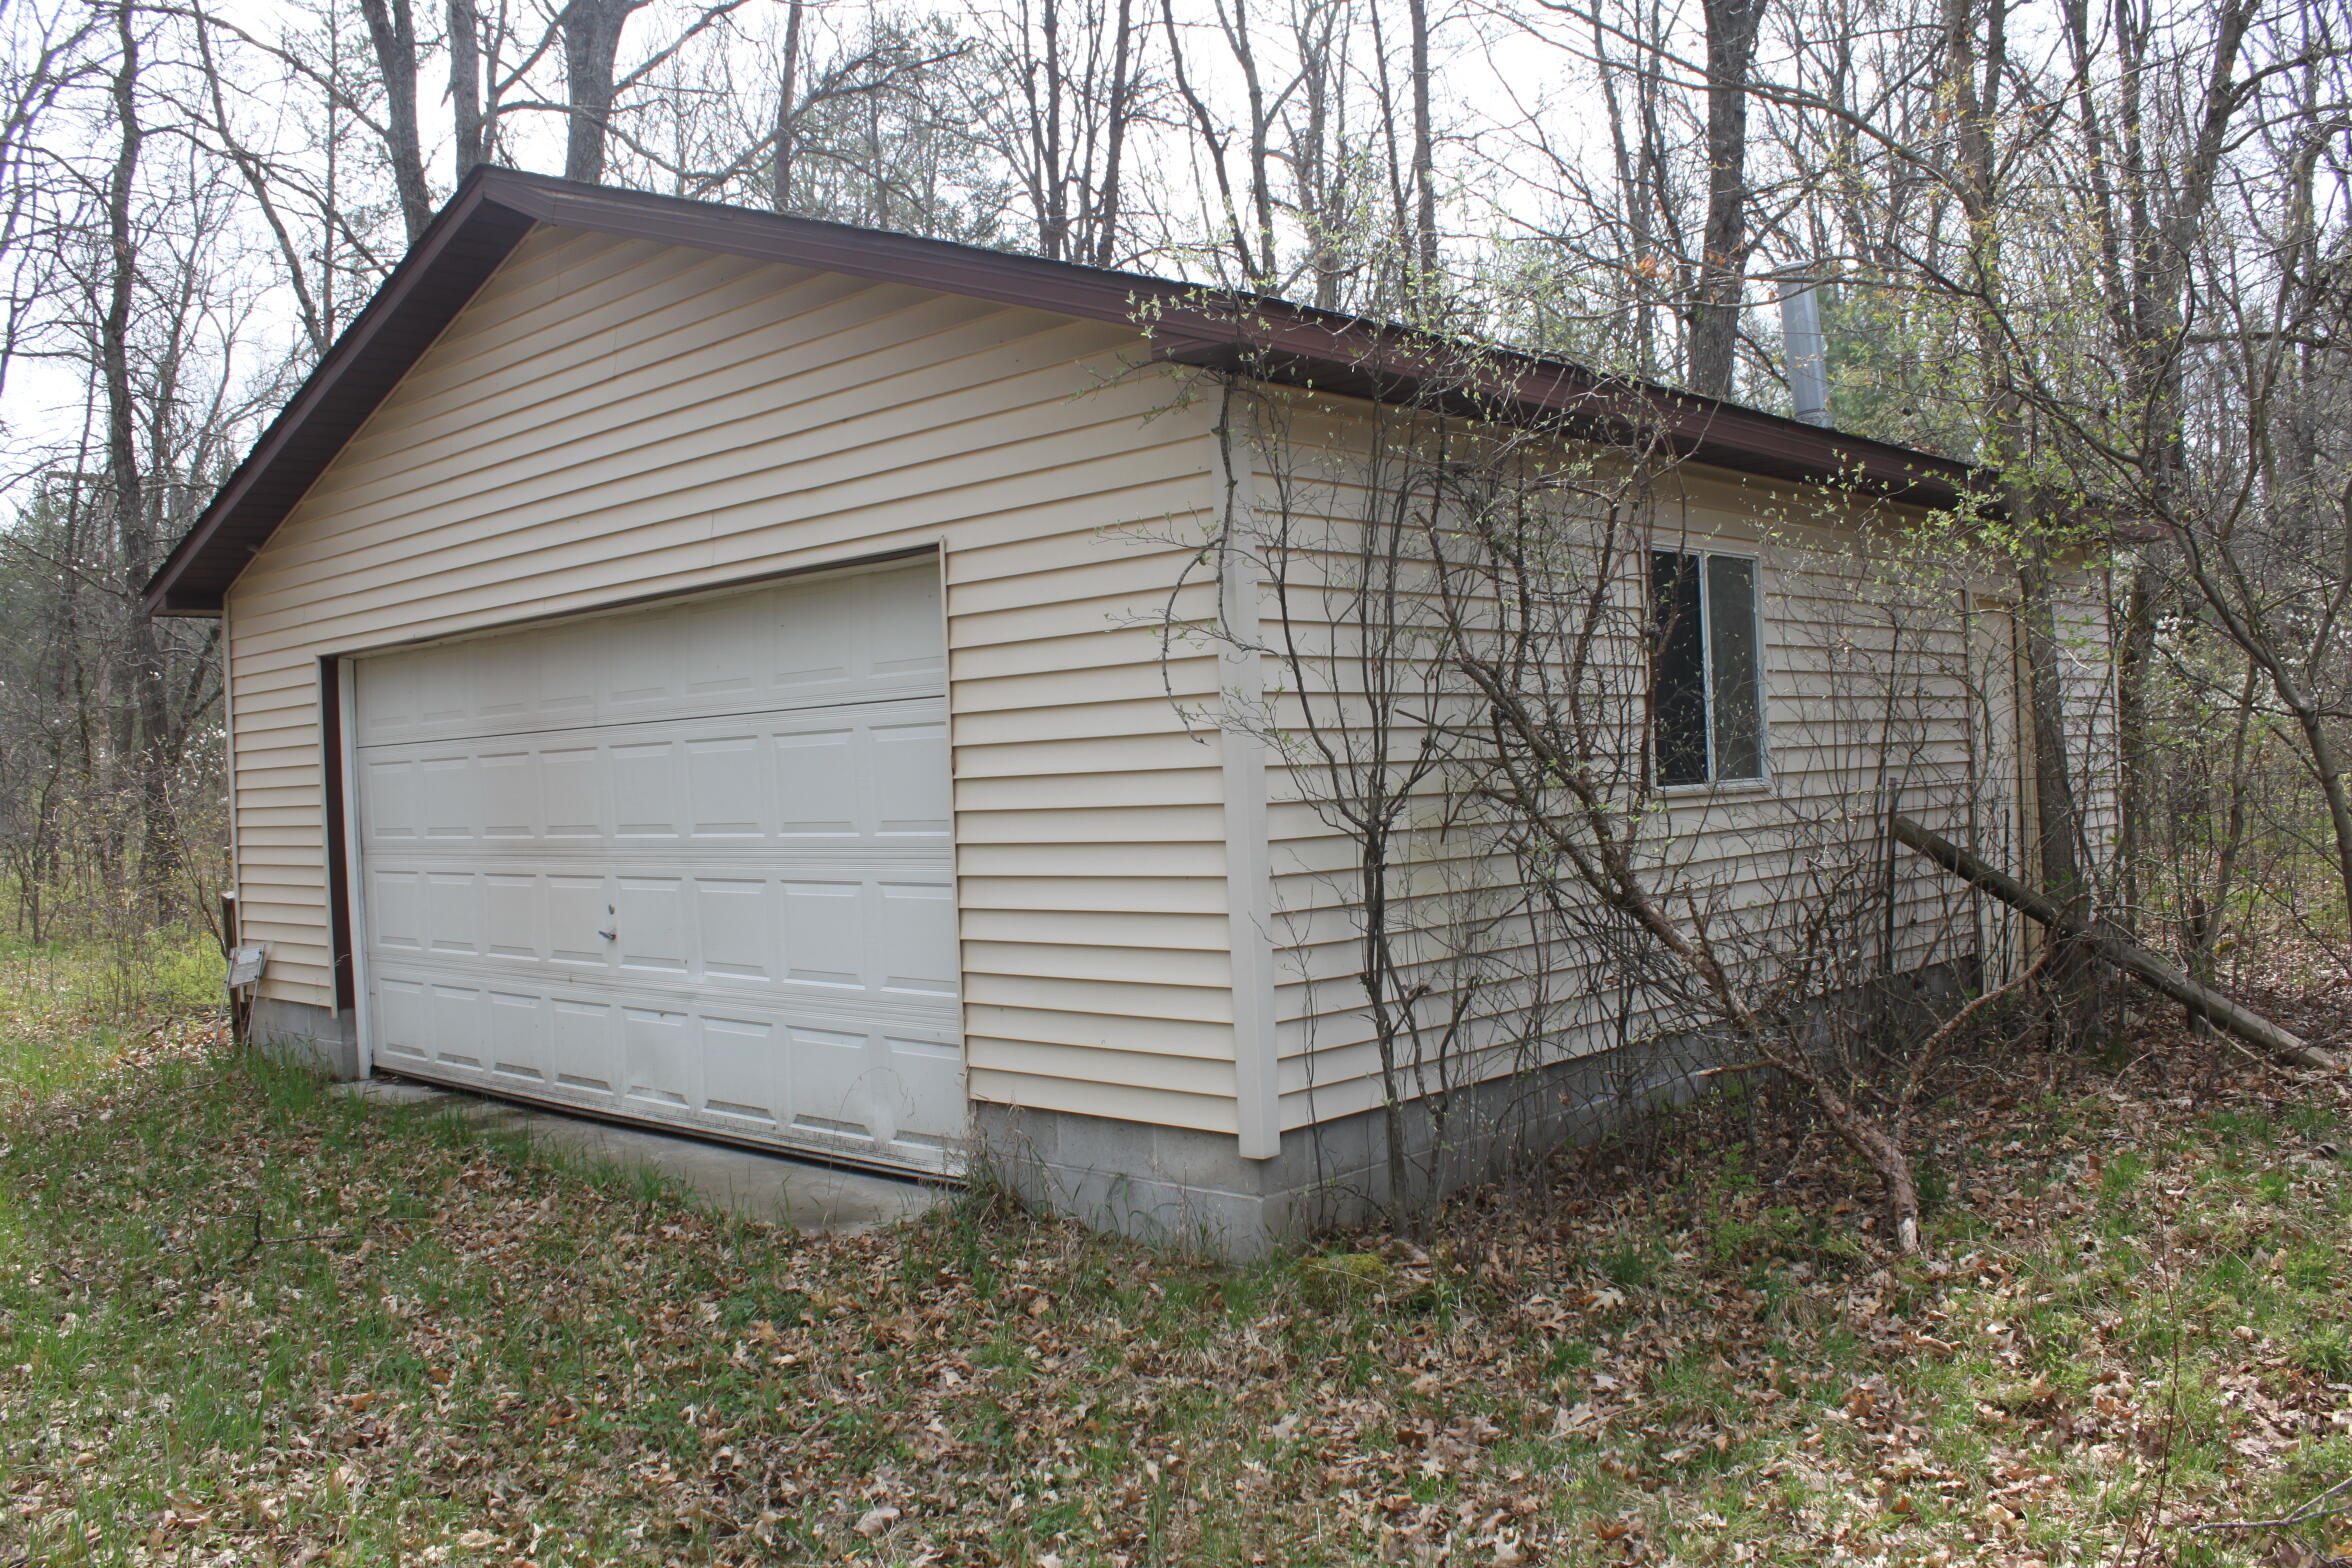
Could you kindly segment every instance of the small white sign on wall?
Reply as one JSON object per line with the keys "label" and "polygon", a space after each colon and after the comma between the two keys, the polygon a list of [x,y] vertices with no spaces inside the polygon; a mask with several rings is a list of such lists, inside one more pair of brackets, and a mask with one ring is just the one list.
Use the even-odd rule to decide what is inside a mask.
{"label": "small white sign on wall", "polygon": [[230,952],[226,986],[233,990],[254,984],[262,975],[266,966],[267,950],[266,943],[234,947]]}

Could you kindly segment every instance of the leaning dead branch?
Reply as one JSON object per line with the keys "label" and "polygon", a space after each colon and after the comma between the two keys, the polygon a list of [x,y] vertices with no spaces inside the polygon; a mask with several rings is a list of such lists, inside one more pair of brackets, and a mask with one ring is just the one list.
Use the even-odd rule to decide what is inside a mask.
{"label": "leaning dead branch", "polygon": [[2137,978],[2161,994],[2192,1009],[2216,1025],[2283,1060],[2310,1067],[2339,1071],[2343,1064],[2332,1053],[2313,1046],[2269,1020],[2191,978],[2132,941],[2104,921],[2085,921],[2038,891],[1984,863],[1980,859],[1909,818],[1898,815],[1891,820],[1895,839],[2069,940],[2107,964]]}

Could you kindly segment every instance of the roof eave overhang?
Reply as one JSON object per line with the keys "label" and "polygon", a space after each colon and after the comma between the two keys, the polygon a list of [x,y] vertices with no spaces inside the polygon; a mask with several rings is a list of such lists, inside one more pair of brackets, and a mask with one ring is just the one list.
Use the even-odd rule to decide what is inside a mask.
{"label": "roof eave overhang", "polygon": [[1380,401],[1410,400],[1474,417],[1530,422],[1584,439],[1659,447],[1677,457],[1789,482],[1822,484],[1928,507],[1949,507],[1989,487],[1965,466],[1920,452],[1843,435],[1739,406],[1594,374],[1568,362],[1482,349],[1469,354],[1470,371],[1435,369],[1461,354],[1393,325],[1104,269],[481,166],[471,172],[377,294],[335,343],[147,584],[142,600],[154,615],[219,616],[231,585],[320,474],[516,246],[538,223],[692,247],[1135,327],[1159,360]]}
{"label": "roof eave overhang", "polygon": [[1588,373],[1562,362],[1493,355],[1472,372],[1421,369],[1409,347],[1380,355],[1327,340],[1319,346],[1295,333],[1260,330],[1248,340],[1172,345],[1161,350],[1164,359],[1335,396],[1421,406],[1453,415],[1551,430],[1565,438],[1641,448],[1669,457],[1747,474],[1932,509],[1971,507],[1986,516],[1997,510],[1995,476],[1948,459],[1665,388]]}
{"label": "roof eave overhang", "polygon": [[469,179],[435,219],[368,305],[336,341],[151,579],[142,596],[150,613],[168,616],[217,616],[228,588],[301,495],[533,225],[534,219],[493,195],[489,180]]}

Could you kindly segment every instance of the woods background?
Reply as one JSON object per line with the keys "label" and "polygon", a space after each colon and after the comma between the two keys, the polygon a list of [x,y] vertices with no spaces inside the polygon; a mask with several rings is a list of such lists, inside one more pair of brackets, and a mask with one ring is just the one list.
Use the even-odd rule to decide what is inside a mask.
{"label": "woods background", "polygon": [[[222,873],[220,681],[209,623],[146,619],[137,591],[267,419],[366,300],[468,166],[485,161],[1278,294],[1788,411],[1779,295],[1815,287],[1837,427],[1988,463],[2026,603],[2054,558],[2086,547],[2109,554],[2120,650],[2125,843],[2114,885],[2060,886],[2211,975],[2253,934],[2289,934],[2340,960],[2352,864],[2352,635],[2352,224],[2352,7],[2250,0],[2174,6],[2106,0],[1045,0],[905,6],[800,0],[359,0],[293,5],[5,0],[0,115],[0,506],[0,848],[19,935],[119,934],[210,917]],[[2067,717],[2046,647],[2029,698],[2054,735]]]}

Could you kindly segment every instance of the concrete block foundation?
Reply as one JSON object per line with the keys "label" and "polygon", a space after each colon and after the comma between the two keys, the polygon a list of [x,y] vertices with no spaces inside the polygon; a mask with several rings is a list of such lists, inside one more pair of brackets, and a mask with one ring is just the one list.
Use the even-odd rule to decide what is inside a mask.
{"label": "concrete block foundation", "polygon": [[1069,1214],[1092,1228],[1209,1255],[1246,1261],[1373,1218],[1387,1208],[1399,1165],[1413,1201],[1425,1201],[1496,1178],[1566,1144],[1596,1139],[1646,1112],[1692,1098],[1712,1081],[1703,1071],[1722,1064],[1721,1054],[1698,1042],[1672,1048],[1651,1044],[1583,1057],[1412,1103],[1397,1118],[1403,1158],[1390,1161],[1390,1119],[1378,1108],[1287,1132],[1275,1159],[1243,1160],[1232,1136],[994,1104],[974,1105],[976,1138],[987,1173],[1032,1208]]}
{"label": "concrete block foundation", "polygon": [[[1419,1204],[1505,1176],[1562,1147],[1595,1140],[1647,1113],[1691,1099],[1738,1076],[1721,1071],[1737,1064],[1726,1042],[1700,1035],[1629,1045],[1458,1088],[1407,1105],[1397,1119],[1401,1158],[1390,1160],[1390,1120],[1377,1109],[1286,1132],[1274,1160],[1243,1160],[1232,1136],[991,1104],[974,1104],[975,1139],[988,1174],[1033,1208],[1070,1214],[1093,1228],[1234,1260],[1256,1258],[1374,1218],[1386,1209],[1400,1169],[1408,1203]],[[1887,977],[1818,1005],[1824,1025],[1835,1010],[1879,1015],[1912,1028],[1947,1014],[1973,991],[1974,958]]]}
{"label": "concrete block foundation", "polygon": [[354,1017],[314,1005],[259,997],[252,1004],[249,1025],[250,1037],[255,1045],[317,1068],[338,1081],[357,1080],[361,1075]]}

